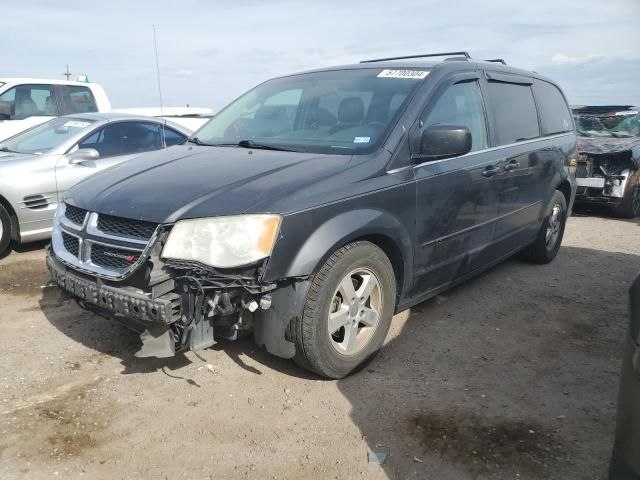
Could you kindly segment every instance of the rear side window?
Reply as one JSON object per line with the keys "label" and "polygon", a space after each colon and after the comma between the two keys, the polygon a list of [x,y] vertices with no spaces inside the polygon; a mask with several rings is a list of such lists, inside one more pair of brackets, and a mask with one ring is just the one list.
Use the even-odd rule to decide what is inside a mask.
{"label": "rear side window", "polygon": [[12,120],[24,119],[33,116],[56,116],[59,114],[54,95],[53,88],[49,85],[19,85],[3,93],[0,97],[0,113]]}
{"label": "rear side window", "polygon": [[536,81],[534,85],[534,90],[537,102],[540,113],[542,134],[546,135],[560,133],[573,130],[573,124],[570,111],[563,96],[557,87],[549,83],[542,81]]}
{"label": "rear side window", "polygon": [[488,89],[498,145],[509,144],[538,137],[540,135],[536,108],[532,91],[530,86],[518,84],[490,81],[488,85]]}
{"label": "rear side window", "polygon": [[89,113],[98,111],[94,96],[88,87],[80,86],[63,86],[62,88],[66,114],[81,113]]}

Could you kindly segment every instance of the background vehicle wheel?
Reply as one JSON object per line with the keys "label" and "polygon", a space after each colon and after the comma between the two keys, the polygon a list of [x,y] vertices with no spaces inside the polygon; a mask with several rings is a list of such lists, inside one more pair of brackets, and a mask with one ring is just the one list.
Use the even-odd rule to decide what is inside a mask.
{"label": "background vehicle wheel", "polygon": [[633,187],[628,189],[622,201],[618,206],[613,208],[612,213],[616,216],[624,218],[633,218],[640,215],[640,185],[636,185]]}
{"label": "background vehicle wheel", "polygon": [[525,258],[530,261],[535,263],[544,264],[551,262],[555,257],[561,245],[565,227],[567,215],[567,209],[566,200],[562,192],[556,190],[553,197],[549,205],[544,218],[542,226],[538,234],[536,241],[526,248],[523,252]]}
{"label": "background vehicle wheel", "polygon": [[11,239],[11,219],[8,213],[4,207],[0,204],[0,257],[7,252]]}
{"label": "background vehicle wheel", "polygon": [[305,303],[303,317],[295,322],[291,329],[296,347],[295,361],[306,368],[328,378],[343,378],[373,355],[380,349],[388,331],[395,307],[396,285],[394,270],[388,258],[382,250],[369,242],[359,241],[345,246],[334,252],[317,274],[313,277]]}

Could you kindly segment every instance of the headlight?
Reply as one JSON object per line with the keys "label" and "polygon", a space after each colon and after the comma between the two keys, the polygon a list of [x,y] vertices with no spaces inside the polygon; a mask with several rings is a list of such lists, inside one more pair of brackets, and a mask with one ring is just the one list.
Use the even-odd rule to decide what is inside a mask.
{"label": "headlight", "polygon": [[173,227],[162,252],[162,258],[198,261],[214,267],[225,268],[237,267],[250,264],[270,256],[278,234],[281,219],[280,215],[241,215],[178,221]]}

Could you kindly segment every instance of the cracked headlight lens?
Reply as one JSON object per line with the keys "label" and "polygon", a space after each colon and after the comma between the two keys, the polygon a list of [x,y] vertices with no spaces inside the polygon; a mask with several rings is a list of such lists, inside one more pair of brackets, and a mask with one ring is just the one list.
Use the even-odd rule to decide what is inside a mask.
{"label": "cracked headlight lens", "polygon": [[240,215],[232,216],[208,218],[178,221],[173,227],[162,252],[162,258],[197,261],[217,268],[230,268],[248,265],[270,256],[278,234],[282,216],[276,215]]}

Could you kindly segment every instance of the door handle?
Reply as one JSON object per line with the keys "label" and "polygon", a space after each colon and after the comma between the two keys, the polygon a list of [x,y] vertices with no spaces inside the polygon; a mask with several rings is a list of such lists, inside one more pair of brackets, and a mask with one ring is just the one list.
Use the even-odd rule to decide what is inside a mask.
{"label": "door handle", "polygon": [[511,171],[516,170],[520,165],[518,161],[512,160],[504,166],[504,170],[508,172]]}
{"label": "door handle", "polygon": [[491,177],[495,175],[500,171],[498,167],[494,165],[490,165],[485,168],[482,172],[482,176],[487,177]]}

